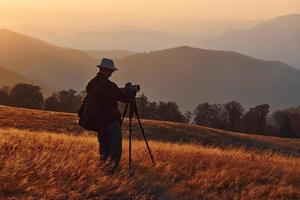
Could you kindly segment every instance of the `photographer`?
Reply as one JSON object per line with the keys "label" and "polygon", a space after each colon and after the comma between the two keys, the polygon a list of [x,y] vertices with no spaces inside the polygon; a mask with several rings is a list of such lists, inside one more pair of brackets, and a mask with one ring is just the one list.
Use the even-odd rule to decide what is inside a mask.
{"label": "photographer", "polygon": [[116,69],[113,61],[107,58],[103,58],[100,65],[96,65],[98,66],[100,71],[88,84],[86,88],[87,93],[91,94],[95,97],[96,101],[98,107],[101,112],[101,119],[97,119],[101,125],[102,128],[98,131],[97,135],[99,143],[99,152],[101,164],[104,163],[109,173],[113,173],[116,168],[118,167],[122,152],[122,135],[120,122],[121,118],[120,110],[119,112],[118,108],[118,101],[129,102],[134,94],[130,94],[123,89],[118,87],[115,83],[109,80],[109,78]]}

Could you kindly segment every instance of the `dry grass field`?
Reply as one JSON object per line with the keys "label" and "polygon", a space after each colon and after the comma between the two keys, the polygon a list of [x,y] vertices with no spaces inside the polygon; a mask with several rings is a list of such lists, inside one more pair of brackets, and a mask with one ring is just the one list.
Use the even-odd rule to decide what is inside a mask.
{"label": "dry grass field", "polygon": [[[193,199],[300,199],[300,139],[289,139],[234,133],[192,125],[176,123],[145,120],[143,122],[156,163],[156,167],[152,167],[148,157],[145,144],[140,138],[137,127],[134,128],[133,155],[133,166],[134,172],[133,176],[128,176],[127,138],[123,142],[123,154],[120,168],[114,176],[107,176],[99,166],[97,154],[97,141],[95,135],[83,131],[76,126],[76,116],[72,114],[49,112],[0,106],[0,199],[125,199]],[[124,136],[126,137],[126,129],[124,129]]]}

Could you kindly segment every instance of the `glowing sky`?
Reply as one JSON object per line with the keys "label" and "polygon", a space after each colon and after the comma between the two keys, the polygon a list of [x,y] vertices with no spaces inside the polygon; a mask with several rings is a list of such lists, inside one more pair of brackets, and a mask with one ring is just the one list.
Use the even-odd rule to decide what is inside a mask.
{"label": "glowing sky", "polygon": [[293,13],[300,13],[300,0],[0,0],[0,10],[1,16],[0,21],[0,25],[28,25],[61,29],[66,29],[74,27],[79,27],[87,29],[93,29],[97,23],[97,27],[123,26],[144,27],[163,26],[172,23],[181,22],[213,21],[255,19],[270,19],[277,16]]}

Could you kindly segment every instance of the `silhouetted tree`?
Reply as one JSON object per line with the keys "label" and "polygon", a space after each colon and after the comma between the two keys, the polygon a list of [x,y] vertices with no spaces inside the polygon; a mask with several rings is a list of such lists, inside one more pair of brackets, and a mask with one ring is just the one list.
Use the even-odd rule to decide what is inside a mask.
{"label": "silhouetted tree", "polygon": [[193,112],[194,118],[194,123],[205,126],[215,128],[224,128],[224,120],[225,120],[224,116],[224,112],[223,105],[221,104],[214,104],[204,103],[199,105],[198,105]]}
{"label": "silhouetted tree", "polygon": [[44,105],[44,109],[47,110],[56,111],[60,111],[61,109],[61,105],[58,99],[58,97],[57,93],[53,93],[52,95],[45,99]]}
{"label": "silhouetted tree", "polygon": [[70,89],[68,90],[63,90],[58,92],[57,97],[58,100],[60,104],[60,108],[59,111],[66,112],[77,112],[79,108],[82,103],[83,98],[79,95],[76,95],[77,92],[74,90]]}
{"label": "silhouetted tree", "polygon": [[210,105],[209,118],[208,125],[209,127],[216,128],[225,129],[225,125],[224,125],[226,120],[226,116],[224,114],[224,106],[221,104],[212,104]]}
{"label": "silhouetted tree", "polygon": [[226,113],[227,117],[227,130],[233,131],[237,131],[240,129],[240,125],[244,111],[244,109],[241,105],[241,104],[235,101],[233,101],[226,103],[224,106],[224,112]]}
{"label": "silhouetted tree", "polygon": [[284,137],[295,137],[294,131],[293,131],[292,127],[292,123],[289,112],[280,110],[275,112],[274,112],[272,116],[275,123],[275,126],[277,126],[279,130],[279,136]]}
{"label": "silhouetted tree", "polygon": [[291,112],[289,116],[291,121],[292,129],[295,137],[300,137],[300,110],[298,110],[300,109],[296,110],[293,112]]}
{"label": "silhouetted tree", "polygon": [[10,105],[10,100],[9,91],[9,87],[5,86],[1,88],[0,91],[0,104],[5,105]]}
{"label": "silhouetted tree", "polygon": [[199,105],[194,109],[193,113],[194,119],[195,120],[193,120],[195,124],[206,126],[209,126],[211,107],[209,104],[210,103],[204,103]]}
{"label": "silhouetted tree", "polygon": [[164,102],[160,101],[158,105],[158,110],[157,108],[158,114],[158,119],[161,120],[171,121],[180,122],[185,122],[186,120],[184,116],[179,110],[179,109],[178,105],[174,102]]}
{"label": "silhouetted tree", "polygon": [[12,102],[12,105],[19,107],[32,108],[41,109],[43,106],[43,96],[40,90],[42,89],[38,86],[36,86],[28,84],[18,83],[11,89],[10,94],[10,98]]}
{"label": "silhouetted tree", "polygon": [[263,104],[252,108],[250,108],[248,112],[243,116],[242,125],[242,130],[246,132],[259,133],[263,133],[265,132],[266,124],[266,116],[267,116],[269,112],[269,108],[270,108],[268,104]]}
{"label": "silhouetted tree", "polygon": [[[151,102],[147,100],[149,99],[144,95],[146,94],[141,94],[141,96],[136,97],[137,108],[139,113],[140,117],[146,119],[152,119],[170,121],[182,122],[186,122],[190,121],[180,112],[178,105],[174,102],[164,102],[160,101],[159,103],[155,102]],[[123,113],[125,106],[125,104],[119,104],[119,108]],[[128,111],[126,116],[128,117]]]}
{"label": "silhouetted tree", "polygon": [[149,99],[144,95],[146,94],[142,94],[138,97],[136,97],[137,109],[138,107],[139,114],[141,118],[147,119],[151,119],[152,116],[151,113],[152,112],[149,107],[149,103],[151,103],[147,100]]}
{"label": "silhouetted tree", "polygon": [[54,93],[49,97],[45,100],[45,106],[44,106],[46,110],[49,110],[63,112],[69,112],[76,113],[82,103],[83,99],[85,95],[83,92],[76,94],[77,92],[74,90],[70,89],[68,90],[64,90],[57,92],[59,93]]}
{"label": "silhouetted tree", "polygon": [[149,115],[149,119],[159,119],[159,107],[158,103],[153,101],[154,102],[149,102],[148,106],[149,112],[150,110]]}

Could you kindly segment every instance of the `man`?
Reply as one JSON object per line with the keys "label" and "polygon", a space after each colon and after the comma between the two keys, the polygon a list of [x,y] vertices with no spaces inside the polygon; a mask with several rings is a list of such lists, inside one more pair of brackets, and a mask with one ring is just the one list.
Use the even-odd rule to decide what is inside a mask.
{"label": "man", "polygon": [[111,173],[118,167],[122,152],[122,136],[120,120],[121,120],[121,115],[118,109],[118,101],[128,102],[130,98],[124,89],[119,88],[115,83],[109,80],[109,78],[116,69],[114,63],[111,59],[103,58],[100,65],[96,65],[98,66],[100,71],[88,84],[86,88],[87,93],[90,94],[93,92],[94,97],[96,98],[97,104],[102,115],[105,120],[102,121],[103,125],[101,129],[97,134],[99,145],[99,151],[100,159],[101,163],[105,163],[112,167],[107,170]]}

